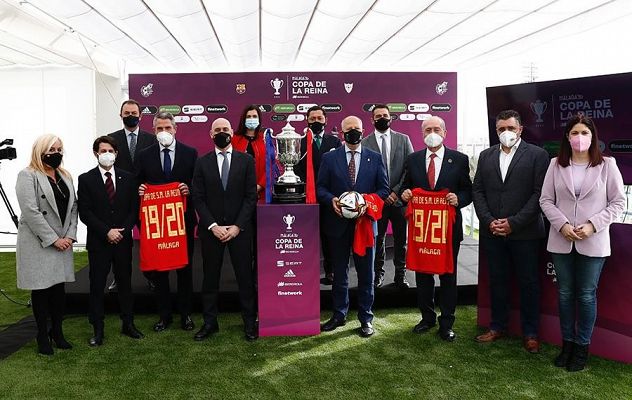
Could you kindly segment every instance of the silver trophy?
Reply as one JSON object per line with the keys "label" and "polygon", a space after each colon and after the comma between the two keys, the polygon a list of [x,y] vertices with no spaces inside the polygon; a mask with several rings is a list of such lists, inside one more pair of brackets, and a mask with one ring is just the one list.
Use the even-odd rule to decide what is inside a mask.
{"label": "silver trophy", "polygon": [[275,79],[270,81],[270,83],[271,87],[275,90],[274,95],[280,95],[280,94],[279,90],[283,87],[284,83],[284,81],[279,79],[280,78],[275,78]]}
{"label": "silver trophy", "polygon": [[283,127],[282,132],[276,135],[271,134],[271,136],[276,142],[276,146],[277,158],[284,167],[284,172],[277,180],[274,186],[274,198],[276,203],[300,203],[304,202],[305,196],[305,184],[293,171],[294,167],[301,159],[301,141],[306,135],[305,133],[301,135],[297,133],[289,122]]}
{"label": "silver trophy", "polygon": [[536,122],[540,123],[543,122],[542,116],[546,110],[547,108],[547,102],[543,102],[539,99],[534,102],[530,103],[530,107],[532,111],[536,114],[537,117]]}

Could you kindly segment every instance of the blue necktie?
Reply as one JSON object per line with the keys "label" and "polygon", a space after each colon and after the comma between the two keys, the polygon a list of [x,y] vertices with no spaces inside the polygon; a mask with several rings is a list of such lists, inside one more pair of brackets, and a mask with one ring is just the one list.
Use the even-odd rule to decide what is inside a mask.
{"label": "blue necktie", "polygon": [[168,181],[170,179],[172,167],[172,163],[170,155],[170,150],[166,148],[164,149],[163,150],[164,156],[163,169],[165,176],[165,177]]}

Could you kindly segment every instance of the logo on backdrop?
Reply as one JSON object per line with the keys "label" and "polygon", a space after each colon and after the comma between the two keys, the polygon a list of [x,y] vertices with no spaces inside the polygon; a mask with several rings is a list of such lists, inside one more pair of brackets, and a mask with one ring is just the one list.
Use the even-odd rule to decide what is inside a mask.
{"label": "logo on backdrop", "polygon": [[244,83],[239,83],[237,84],[236,85],[236,93],[240,94],[241,95],[245,93],[246,91],[246,84]]}
{"label": "logo on backdrop", "polygon": [[280,94],[279,90],[283,87],[284,83],[284,81],[280,79],[278,77],[270,81],[270,83],[271,87],[275,90],[274,95],[279,96]]}
{"label": "logo on backdrop", "polygon": [[285,278],[295,278],[296,276],[292,269],[290,269],[282,276]]}
{"label": "logo on backdrop", "polygon": [[141,114],[144,115],[153,115],[157,113],[158,109],[156,106],[148,105],[143,105],[145,106],[141,106]]}
{"label": "logo on backdrop", "polygon": [[293,224],[295,220],[295,216],[288,213],[288,214],[282,217],[283,222],[287,225],[286,229],[289,230],[293,229],[292,228],[292,224]]}
{"label": "logo on backdrop", "polygon": [[347,93],[351,93],[352,92],[354,83],[352,82],[350,83],[344,83],[344,88]]}
{"label": "logo on backdrop", "polygon": [[536,116],[537,117],[536,122],[536,123],[540,123],[544,122],[542,118],[542,116],[545,112],[547,108],[547,102],[543,102],[539,99],[538,98],[535,102],[531,102],[530,107],[532,111]]}
{"label": "logo on backdrop", "polygon": [[146,98],[153,94],[153,83],[148,83],[147,85],[143,86],[141,86],[140,92],[142,96]]}
{"label": "logo on backdrop", "polygon": [[448,90],[448,83],[449,82],[445,81],[441,83],[436,85],[435,89],[436,93],[440,95],[444,95]]}

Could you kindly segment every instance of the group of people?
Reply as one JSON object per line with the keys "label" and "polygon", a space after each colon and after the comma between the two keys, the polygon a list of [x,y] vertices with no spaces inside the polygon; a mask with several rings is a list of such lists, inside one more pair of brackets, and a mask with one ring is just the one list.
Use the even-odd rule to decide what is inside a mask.
{"label": "group of people", "polygon": [[[320,106],[312,106],[305,115],[312,134],[312,166],[303,159],[294,169],[303,180],[313,168],[320,211],[320,229],[325,275],[321,282],[332,285],[333,315],[320,328],[329,332],[345,324],[349,307],[348,282],[349,259],[354,245],[355,220],[342,218],[339,197],[345,191],[376,195],[384,201],[380,219],[372,221],[375,243],[362,255],[352,252],[358,277],[358,315],[361,337],[374,335],[372,307],[376,289],[384,286],[385,236],[390,221],[394,242],[395,286],[404,289],[410,287],[406,278],[407,204],[416,189],[445,192],[445,203],[456,210],[451,229],[452,272],[440,274],[439,316],[435,310],[435,286],[433,273],[415,272],[421,320],[412,330],[421,335],[438,325],[438,336],[449,343],[457,338],[453,329],[457,299],[457,258],[463,235],[460,209],[473,202],[480,221],[480,245],[488,260],[492,316],[489,330],[475,338],[479,342],[492,342],[506,335],[509,316],[509,277],[514,273],[520,286],[522,331],[527,352],[539,352],[538,329],[539,313],[538,248],[545,235],[543,213],[551,224],[547,249],[552,253],[559,285],[560,319],[564,345],[554,364],[578,371],[584,367],[595,319],[597,282],[606,257],[610,254],[608,227],[624,209],[623,181],[613,158],[601,155],[594,121],[581,115],[569,121],[561,141],[559,156],[549,161],[548,152],[523,140],[520,114],[511,110],[500,112],[495,121],[500,143],[482,152],[472,184],[468,156],[443,145],[447,132],[444,120],[435,115],[421,122],[421,132],[426,148],[415,152],[408,136],[391,129],[392,119],[387,105],[379,104],[372,108],[373,132],[365,136],[362,120],[354,115],[344,118],[340,127],[344,141],[327,131],[327,114]],[[95,331],[88,344],[99,347],[104,341],[103,294],[110,269],[115,275],[123,334],[138,339],[144,336],[134,325],[131,283],[133,228],[138,220],[139,199],[150,184],[178,182],[181,195],[190,199],[185,215],[189,265],[177,269],[179,326],[188,331],[195,329],[192,312],[192,260],[195,226],[200,239],[204,276],[202,284],[203,324],[193,339],[202,340],[217,332],[219,281],[224,251],[228,247],[237,280],[246,340],[258,339],[255,280],[256,256],[255,204],[265,201],[265,148],[259,108],[251,105],[243,111],[236,132],[225,118],[213,120],[209,134],[215,149],[200,158],[196,150],[176,140],[177,127],[172,114],[160,112],[153,119],[153,133],[139,131],[140,105],[132,99],[123,102],[120,112],[124,129],[94,140],[93,150],[98,166],[79,176],[77,198],[70,174],[62,167],[63,143],[56,135],[43,135],[34,142],[30,165],[19,174],[16,189],[21,212],[17,248],[18,287],[32,291],[33,312],[38,326],[37,345],[41,354],[53,354],[52,344],[62,349],[71,348],[62,331],[64,283],[74,281],[71,244],[76,241],[77,216],[86,224],[90,275],[90,321]],[[173,324],[168,272],[152,271],[145,276],[155,287],[159,318],[152,328],[159,333]],[[303,138],[302,151],[310,144]]]}

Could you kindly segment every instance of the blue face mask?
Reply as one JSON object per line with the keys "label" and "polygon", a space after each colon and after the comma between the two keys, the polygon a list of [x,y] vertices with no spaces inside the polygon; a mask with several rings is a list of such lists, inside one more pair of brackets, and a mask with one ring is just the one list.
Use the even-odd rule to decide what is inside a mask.
{"label": "blue face mask", "polygon": [[246,118],[245,121],[245,127],[250,130],[252,130],[256,129],[259,125],[259,119],[257,118]]}

